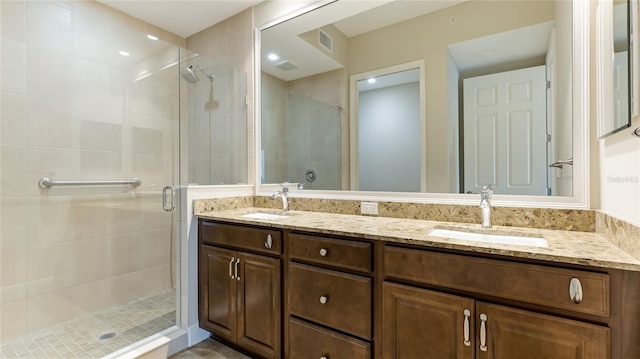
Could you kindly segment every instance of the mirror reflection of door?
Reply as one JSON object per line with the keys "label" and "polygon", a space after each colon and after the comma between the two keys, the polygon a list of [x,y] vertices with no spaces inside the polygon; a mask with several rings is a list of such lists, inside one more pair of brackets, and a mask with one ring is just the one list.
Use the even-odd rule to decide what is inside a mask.
{"label": "mirror reflection of door", "polygon": [[353,131],[355,135],[352,139],[356,149],[351,165],[352,183],[361,191],[418,192],[425,190],[426,182],[425,176],[426,168],[424,155],[425,135],[425,127],[422,102],[421,63],[410,63],[387,69],[383,69],[364,74],[354,75],[351,82],[355,89],[353,101],[357,109],[355,113]]}
{"label": "mirror reflection of door", "polygon": [[464,115],[464,156],[465,192],[479,193],[483,185],[490,184],[494,186],[494,193],[520,195],[547,195],[551,190],[547,188],[546,83],[545,65],[464,79],[463,89]]}

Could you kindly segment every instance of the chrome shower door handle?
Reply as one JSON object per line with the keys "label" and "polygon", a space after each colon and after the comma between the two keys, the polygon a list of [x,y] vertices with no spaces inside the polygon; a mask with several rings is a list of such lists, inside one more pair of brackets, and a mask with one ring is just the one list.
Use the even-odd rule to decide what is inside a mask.
{"label": "chrome shower door handle", "polygon": [[[175,208],[175,191],[174,187],[170,186],[165,186],[163,189],[162,195],[163,203],[163,209],[168,212],[172,212]],[[167,195],[170,194],[170,205],[168,205],[167,200]]]}

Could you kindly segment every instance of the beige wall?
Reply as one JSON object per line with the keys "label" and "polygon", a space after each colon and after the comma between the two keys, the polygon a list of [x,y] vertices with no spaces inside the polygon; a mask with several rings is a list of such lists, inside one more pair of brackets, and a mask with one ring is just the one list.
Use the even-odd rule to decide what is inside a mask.
{"label": "beige wall", "polygon": [[[349,73],[355,74],[421,59],[426,60],[426,95],[427,141],[427,192],[447,192],[449,188],[448,180],[442,174],[447,172],[449,158],[442,156],[442,149],[450,147],[447,143],[447,106],[447,77],[447,45],[462,41],[554,19],[553,3],[533,1],[493,1],[470,1],[443,10],[358,36],[350,38]],[[498,13],[488,7],[489,3],[498,4],[502,12]],[[457,16],[457,22],[452,25],[447,24],[451,16]],[[419,41],[398,41],[399,38],[419,38]],[[451,26],[451,30],[443,29],[442,25]],[[480,20],[484,25],[476,26]]]}
{"label": "beige wall", "polygon": [[[144,80],[134,81],[138,64],[155,62],[142,61],[130,66],[106,61],[111,55],[99,52],[105,48],[94,44],[107,43],[122,36],[113,29],[142,36],[149,32],[169,41],[160,52],[163,56],[172,52],[175,61],[183,39],[94,2],[2,1],[0,7],[2,27],[0,90],[1,102],[0,177],[0,337],[4,341],[62,322],[172,288],[173,259],[171,236],[171,216],[162,211],[160,191],[164,183],[172,184],[175,176],[173,137],[177,130],[178,106],[176,75],[160,69]],[[44,175],[60,180],[111,180],[140,177],[143,184],[135,190],[72,188],[38,189],[37,182]]]}

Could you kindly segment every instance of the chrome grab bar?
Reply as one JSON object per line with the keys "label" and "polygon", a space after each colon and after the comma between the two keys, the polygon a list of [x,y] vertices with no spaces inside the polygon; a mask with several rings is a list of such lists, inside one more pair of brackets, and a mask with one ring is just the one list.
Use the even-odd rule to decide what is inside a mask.
{"label": "chrome grab bar", "polygon": [[125,185],[130,185],[134,187],[141,185],[141,180],[138,178],[134,178],[130,180],[124,180],[120,181],[116,180],[94,181],[88,180],[53,180],[47,177],[43,177],[43,178],[39,180],[38,184],[40,188],[47,189],[54,186],[79,186],[77,185],[86,186],[102,186]]}
{"label": "chrome grab bar", "polygon": [[563,160],[559,160],[549,165],[548,167],[553,167],[562,169],[563,167],[563,165],[573,165],[573,158],[569,158],[571,159]]}

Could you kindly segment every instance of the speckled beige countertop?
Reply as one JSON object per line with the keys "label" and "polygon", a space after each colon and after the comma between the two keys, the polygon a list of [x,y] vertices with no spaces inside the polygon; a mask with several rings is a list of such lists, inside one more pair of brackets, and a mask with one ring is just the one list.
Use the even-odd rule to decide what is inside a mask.
{"label": "speckled beige countertop", "polygon": [[[195,215],[201,218],[223,220],[228,222],[311,232],[323,234],[347,236],[365,239],[419,245],[427,247],[451,249],[475,253],[482,253],[555,262],[625,270],[640,271],[640,262],[611,243],[595,233],[498,226],[484,230],[480,225],[422,220],[299,211],[288,211],[287,218],[271,220],[246,218],[241,215],[255,212],[278,214],[283,212],[271,209],[250,207],[236,209],[196,212]],[[467,241],[430,236],[426,233],[432,229],[455,229],[465,231],[544,238],[550,246],[546,248]]]}

